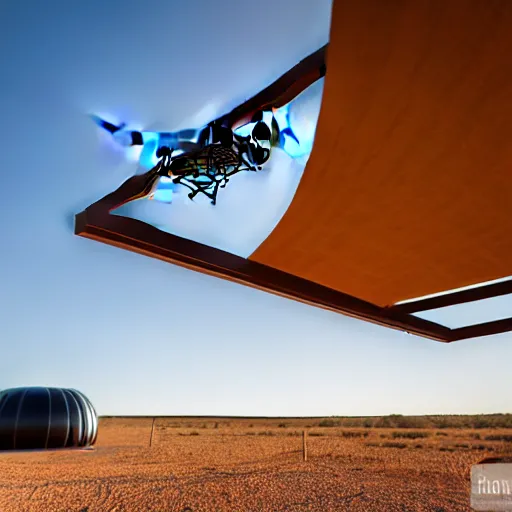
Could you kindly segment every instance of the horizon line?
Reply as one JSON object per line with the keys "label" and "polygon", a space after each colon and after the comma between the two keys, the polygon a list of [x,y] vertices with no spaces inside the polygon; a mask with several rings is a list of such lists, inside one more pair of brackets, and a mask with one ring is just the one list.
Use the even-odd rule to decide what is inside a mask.
{"label": "horizon line", "polygon": [[512,412],[496,412],[494,413],[473,413],[463,414],[439,413],[416,415],[405,415],[397,413],[393,413],[385,415],[359,416],[239,416],[217,415],[136,415],[98,415],[98,418],[177,418],[200,419],[273,419],[294,419],[298,420],[301,419],[364,419],[381,418],[393,416],[408,417],[420,417],[443,416],[485,416],[508,415],[512,415]]}

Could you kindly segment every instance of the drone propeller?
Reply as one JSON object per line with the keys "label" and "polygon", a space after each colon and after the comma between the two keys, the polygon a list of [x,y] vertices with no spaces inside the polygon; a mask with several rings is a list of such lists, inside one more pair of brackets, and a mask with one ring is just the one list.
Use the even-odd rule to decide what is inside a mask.
{"label": "drone propeller", "polygon": [[123,129],[126,125],[126,123],[122,123],[122,124],[118,126],[103,119],[98,116],[91,114],[90,116],[92,119],[96,124],[110,133],[113,134]]}
{"label": "drone propeller", "polygon": [[96,124],[111,134],[118,143],[122,146],[128,147],[131,146],[140,146],[144,144],[142,132],[136,131],[125,130],[126,124],[125,122],[120,125],[116,125],[105,120],[93,114],[90,116]]}

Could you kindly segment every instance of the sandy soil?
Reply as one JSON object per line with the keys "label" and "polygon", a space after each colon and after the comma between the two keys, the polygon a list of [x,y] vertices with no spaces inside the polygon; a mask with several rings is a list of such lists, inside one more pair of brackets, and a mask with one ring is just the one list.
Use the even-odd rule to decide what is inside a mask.
{"label": "sandy soil", "polygon": [[[469,511],[470,466],[485,457],[506,453],[509,447],[502,441],[486,441],[486,431],[452,430],[414,430],[427,436],[413,439],[400,437],[412,430],[324,428],[309,426],[307,420],[258,420],[167,418],[157,419],[151,447],[149,447],[152,419],[101,419],[98,440],[94,450],[17,453],[0,453],[0,512],[50,512],[54,511],[99,512],[129,511],[188,512],[312,511],[441,512]],[[303,462],[302,431],[308,429],[308,460]]]}

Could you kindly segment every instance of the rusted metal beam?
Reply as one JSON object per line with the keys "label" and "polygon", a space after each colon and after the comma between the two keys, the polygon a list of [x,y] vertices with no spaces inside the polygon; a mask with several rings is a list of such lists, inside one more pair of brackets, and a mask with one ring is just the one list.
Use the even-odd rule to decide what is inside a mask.
{"label": "rusted metal beam", "polygon": [[457,341],[466,339],[479,337],[500,334],[512,331],[512,318],[508,318],[484,323],[453,329],[452,328],[450,341]]}
{"label": "rusted metal beam", "polygon": [[512,294],[512,280],[501,282],[478,287],[451,293],[429,298],[421,299],[416,301],[395,305],[388,309],[392,311],[409,314],[413,313],[426,311],[475,301],[482,300],[505,295]]}

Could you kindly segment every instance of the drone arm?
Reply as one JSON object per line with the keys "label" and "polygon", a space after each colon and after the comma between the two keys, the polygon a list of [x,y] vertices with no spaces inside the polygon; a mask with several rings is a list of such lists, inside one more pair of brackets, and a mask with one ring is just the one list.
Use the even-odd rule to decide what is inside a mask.
{"label": "drone arm", "polygon": [[234,129],[250,122],[255,114],[259,111],[265,111],[284,106],[315,82],[326,75],[326,58],[328,46],[327,44],[304,59],[269,86],[216,121],[229,128]]}
{"label": "drone arm", "polygon": [[[149,196],[154,190],[160,178],[158,172],[159,166],[157,166],[143,174],[133,176],[125,181],[118,189],[106,196],[101,201],[101,207],[103,211],[106,207],[110,212],[129,202]],[[94,209],[98,203],[95,203],[88,208]]]}

